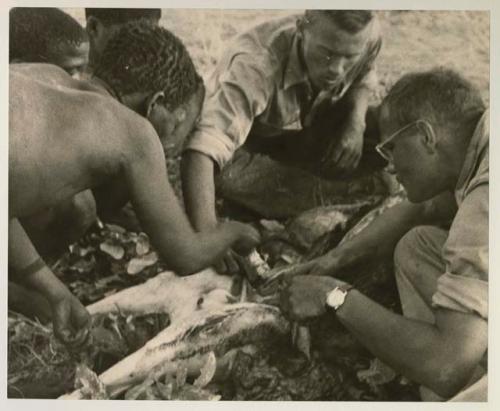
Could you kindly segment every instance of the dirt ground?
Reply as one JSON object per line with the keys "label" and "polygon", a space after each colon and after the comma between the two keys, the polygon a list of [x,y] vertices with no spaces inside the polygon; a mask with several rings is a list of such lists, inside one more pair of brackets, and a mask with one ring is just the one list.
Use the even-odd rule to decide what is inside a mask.
{"label": "dirt ground", "polygon": [[[385,11],[378,13],[384,34],[384,43],[378,62],[380,85],[374,100],[382,98],[387,88],[406,72],[426,69],[437,66],[446,66],[460,71],[480,88],[485,100],[489,102],[489,16],[488,12],[438,11]],[[161,262],[157,262],[138,275],[127,275],[126,261],[136,257],[138,244],[141,240],[137,235],[122,231],[114,227],[90,234],[58,262],[58,268],[74,293],[87,304],[125,287],[141,282],[163,269]],[[230,39],[240,32],[264,20],[300,11],[224,10],[198,10],[164,9],[161,24],[177,34],[187,45],[201,74],[206,78]],[[68,379],[68,356],[58,353],[57,344],[50,336],[50,329],[26,320],[18,315],[9,313],[9,371],[8,376],[9,396],[17,396],[16,391],[22,382],[45,378],[48,367],[53,367],[56,372],[51,378],[57,390],[61,388],[58,378],[64,375]],[[335,392],[320,392],[319,396],[324,399],[391,400],[415,399],[412,389],[400,381],[393,387],[370,387],[360,384],[356,377],[356,372],[369,365],[369,358],[362,357],[364,362],[338,364],[337,382],[343,380],[343,384],[338,383]],[[242,361],[241,374],[259,381],[262,373],[275,376],[275,381],[282,381],[285,373],[272,367],[252,366]],[[119,262],[103,250],[103,243],[124,249],[125,259]],[[313,366],[303,382],[314,385],[314,381],[320,381],[326,373]],[[250,391],[234,387],[228,398],[239,399],[258,399],[248,396]],[[64,9],[85,25],[83,9]],[[178,170],[169,174],[178,190]],[[112,354],[122,357],[121,353],[112,352],[99,360],[106,362]],[[342,372],[343,368],[356,370],[351,376]],[[168,164],[176,168],[176,158]],[[384,390],[398,393],[389,395]],[[345,344],[351,344],[351,340],[347,339]],[[353,377],[352,383],[345,379]],[[135,342],[128,349],[139,344]],[[344,359],[353,358],[346,355]]]}

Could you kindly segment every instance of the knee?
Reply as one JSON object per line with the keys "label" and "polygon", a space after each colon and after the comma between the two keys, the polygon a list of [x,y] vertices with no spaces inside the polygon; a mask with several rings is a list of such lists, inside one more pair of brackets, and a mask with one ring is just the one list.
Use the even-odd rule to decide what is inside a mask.
{"label": "knee", "polygon": [[429,230],[433,228],[428,226],[418,226],[407,232],[400,240],[395,248],[394,257],[394,265],[397,273],[412,271],[414,263],[416,251],[421,247],[422,242],[422,238],[427,236]]}
{"label": "knee", "polygon": [[421,263],[432,261],[434,265],[439,263],[435,260],[439,258],[442,247],[446,239],[447,235],[446,231],[434,226],[419,226],[412,229],[402,237],[395,248],[394,257],[394,264],[396,271],[396,275],[401,274],[401,272],[410,273],[420,268]]}

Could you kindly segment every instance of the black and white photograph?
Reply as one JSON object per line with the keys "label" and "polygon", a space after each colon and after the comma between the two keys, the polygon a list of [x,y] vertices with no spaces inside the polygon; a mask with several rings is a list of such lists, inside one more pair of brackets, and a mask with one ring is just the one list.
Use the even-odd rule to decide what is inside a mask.
{"label": "black and white photograph", "polygon": [[8,89],[4,100],[6,157],[4,286],[6,303],[6,397],[10,399],[325,402],[395,403],[446,402],[488,403],[494,388],[488,386],[489,300],[490,189],[489,176],[491,19],[493,2],[460,2],[461,7],[419,7],[416,1],[387,9],[379,0],[370,8],[353,2],[303,2],[301,7],[233,7],[227,2],[192,8],[157,1],[158,8],[129,1],[114,7],[81,1],[65,8],[41,1],[29,6],[11,1],[8,8],[8,62],[3,63]]}

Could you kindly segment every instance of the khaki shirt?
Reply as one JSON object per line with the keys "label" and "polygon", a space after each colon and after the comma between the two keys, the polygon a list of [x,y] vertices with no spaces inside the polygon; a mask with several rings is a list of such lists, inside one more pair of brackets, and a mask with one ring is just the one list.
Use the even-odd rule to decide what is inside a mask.
{"label": "khaki shirt", "polygon": [[458,211],[452,223],[447,240],[443,248],[442,255],[446,265],[446,271],[438,280],[437,290],[433,297],[433,305],[468,313],[476,313],[483,318],[488,318],[489,228],[489,111],[486,111],[479,122],[471,140],[455,191],[455,196],[458,206]]}
{"label": "khaki shirt", "polygon": [[324,91],[315,97],[305,69],[299,58],[299,39],[296,33],[296,21],[302,16],[292,15],[284,18],[268,21],[238,36],[223,55],[207,83],[206,97],[199,124],[187,142],[185,149],[196,150],[210,157],[222,168],[231,158],[235,150],[243,144],[250,133],[265,137],[271,137],[292,131],[299,131],[310,124],[318,105],[328,99],[333,103],[343,97],[349,88],[360,87],[373,88],[377,83],[374,67],[374,61],[381,47],[381,39],[378,21],[375,19],[372,25],[372,34],[364,53],[349,71],[345,75],[339,87],[332,90]]}

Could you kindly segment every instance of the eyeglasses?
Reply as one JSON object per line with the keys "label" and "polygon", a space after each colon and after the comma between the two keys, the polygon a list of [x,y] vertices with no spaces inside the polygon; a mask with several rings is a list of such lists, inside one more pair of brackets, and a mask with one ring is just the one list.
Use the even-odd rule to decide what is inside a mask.
{"label": "eyeglasses", "polygon": [[406,125],[394,133],[384,141],[378,144],[375,148],[378,153],[386,160],[390,163],[393,163],[392,146],[390,149],[388,145],[394,141],[396,137],[415,126],[421,133],[426,133],[431,126],[426,120],[420,119]]}

